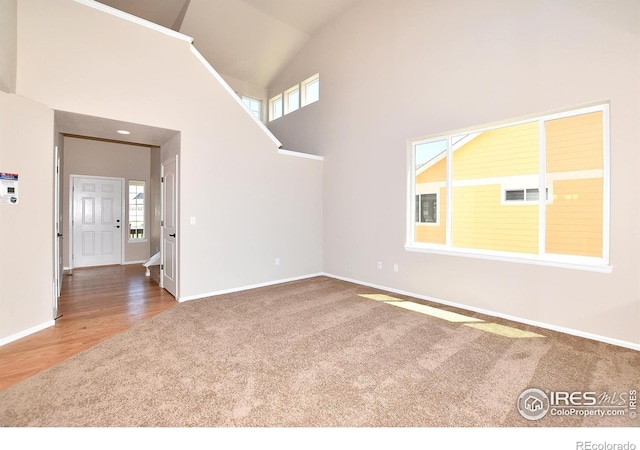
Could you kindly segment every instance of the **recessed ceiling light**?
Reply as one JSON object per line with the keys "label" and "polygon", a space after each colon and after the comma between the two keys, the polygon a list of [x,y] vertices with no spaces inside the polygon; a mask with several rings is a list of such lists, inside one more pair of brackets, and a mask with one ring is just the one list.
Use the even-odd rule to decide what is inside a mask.
{"label": "recessed ceiling light", "polygon": [[117,133],[125,135],[129,135],[130,133],[129,131],[125,130],[117,130]]}

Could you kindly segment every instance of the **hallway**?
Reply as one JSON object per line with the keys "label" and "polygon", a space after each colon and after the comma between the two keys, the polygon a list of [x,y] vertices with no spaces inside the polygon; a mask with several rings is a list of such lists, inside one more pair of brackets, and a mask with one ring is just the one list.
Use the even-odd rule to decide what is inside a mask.
{"label": "hallway", "polygon": [[145,277],[145,267],[137,265],[118,265],[75,269],[72,275],[64,275],[59,305],[59,317],[54,326],[28,336],[0,347],[0,391],[93,346],[106,339],[129,328],[136,324],[178,304],[173,296],[163,289],[150,277]]}

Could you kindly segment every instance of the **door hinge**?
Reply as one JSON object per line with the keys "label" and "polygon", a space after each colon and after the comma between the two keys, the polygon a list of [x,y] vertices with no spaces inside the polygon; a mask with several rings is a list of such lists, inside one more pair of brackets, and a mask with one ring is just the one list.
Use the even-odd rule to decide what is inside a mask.
{"label": "door hinge", "polygon": [[165,221],[161,220],[161,226],[164,226],[164,222]]}
{"label": "door hinge", "polygon": [[161,177],[161,182],[164,182],[164,177]]}
{"label": "door hinge", "polygon": [[164,266],[162,263],[160,266],[160,270],[163,270]]}

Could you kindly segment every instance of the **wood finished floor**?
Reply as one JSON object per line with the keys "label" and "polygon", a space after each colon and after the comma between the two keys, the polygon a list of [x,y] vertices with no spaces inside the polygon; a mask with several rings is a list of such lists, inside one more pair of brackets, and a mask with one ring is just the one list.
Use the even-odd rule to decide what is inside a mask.
{"label": "wood finished floor", "polygon": [[136,323],[142,321],[177,305],[175,298],[156,283],[154,276],[146,277],[144,267],[137,264],[131,265],[75,269],[72,275],[64,275],[58,313],[59,317],[54,326],[28,336],[0,347],[0,390],[5,389],[78,353],[87,349],[110,337],[127,329]]}

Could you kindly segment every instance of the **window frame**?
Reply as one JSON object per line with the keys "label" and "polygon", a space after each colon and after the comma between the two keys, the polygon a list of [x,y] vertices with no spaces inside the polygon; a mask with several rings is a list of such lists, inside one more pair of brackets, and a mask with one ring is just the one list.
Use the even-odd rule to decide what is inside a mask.
{"label": "window frame", "polygon": [[[138,243],[147,241],[147,229],[146,225],[147,209],[146,197],[147,183],[145,180],[135,180],[131,179],[127,181],[127,241],[130,243]],[[131,200],[130,198],[132,185],[141,185],[142,187],[143,198],[142,203],[142,237],[131,238],[131,225],[132,221],[131,210]],[[135,217],[139,217],[138,213]]]}
{"label": "window frame", "polygon": [[[300,85],[301,95],[300,97],[301,107],[304,107],[320,100],[320,87],[319,72],[303,81]],[[308,98],[308,87],[317,81],[318,85],[318,94],[316,99],[310,100]]]}
{"label": "window frame", "polygon": [[[554,113],[542,114],[519,120],[506,121],[496,124],[475,127],[408,141],[407,149],[408,183],[407,220],[405,250],[409,251],[459,256],[584,270],[608,273],[612,271],[609,252],[610,240],[610,130],[609,102],[568,109]],[[545,202],[540,199],[536,202],[517,201],[504,201],[505,185],[501,185],[501,203],[509,205],[539,203],[539,241],[540,251],[536,254],[456,247],[452,245],[453,188],[452,175],[453,170],[451,161],[453,161],[452,138],[464,133],[480,133],[506,127],[534,122],[538,122],[539,138],[539,184],[545,186],[547,181],[546,166],[546,146],[545,125],[548,121],[602,111],[603,141],[602,196],[603,200],[602,215],[602,257],[595,257],[547,253],[543,250],[546,242],[546,205],[553,201],[553,187],[548,185],[549,197]],[[417,223],[415,218],[416,172],[415,145],[446,140],[447,146],[444,157],[447,161],[446,168],[446,198],[440,201],[446,201],[446,244],[440,244],[419,242],[415,242],[415,227]],[[507,186],[506,189],[530,188],[529,184],[516,187]]]}
{"label": "window frame", "polygon": [[[297,110],[301,108],[301,97],[300,86],[301,85],[297,84],[285,91],[283,96],[284,102],[284,115],[288,114]],[[298,99],[296,104],[292,106],[290,95],[296,92],[298,93]]]}
{"label": "window frame", "polygon": [[[284,116],[283,103],[283,94],[281,93],[273,97],[269,101],[269,120],[271,121],[276,120]],[[279,101],[279,106],[276,105]]]}

